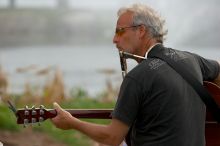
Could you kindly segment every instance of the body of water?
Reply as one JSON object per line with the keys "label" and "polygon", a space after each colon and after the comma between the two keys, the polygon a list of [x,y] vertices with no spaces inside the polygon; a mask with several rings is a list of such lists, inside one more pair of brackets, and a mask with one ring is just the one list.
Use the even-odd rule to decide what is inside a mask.
{"label": "body of water", "polygon": [[[57,67],[62,71],[64,80],[65,88],[68,91],[73,88],[80,87],[85,89],[92,95],[100,92],[106,88],[106,79],[110,80],[115,86],[119,86],[122,80],[120,66],[119,57],[117,49],[113,46],[85,46],[63,47],[25,47],[13,49],[14,48],[6,49],[0,49],[0,64],[4,70],[7,74],[9,81],[9,92],[20,93],[24,91],[25,83],[31,83],[31,85],[39,86],[43,86],[49,77],[46,75],[36,75],[36,71],[42,69],[50,67],[53,73],[53,68]],[[182,50],[190,51],[211,59],[220,60],[220,49],[211,48],[203,49],[195,49],[179,48]],[[111,74],[102,73],[105,69],[109,70],[109,69],[115,72]],[[129,66],[130,70],[136,63],[132,61],[128,61]],[[29,67],[25,72],[18,72],[17,69],[20,68],[26,68]]]}

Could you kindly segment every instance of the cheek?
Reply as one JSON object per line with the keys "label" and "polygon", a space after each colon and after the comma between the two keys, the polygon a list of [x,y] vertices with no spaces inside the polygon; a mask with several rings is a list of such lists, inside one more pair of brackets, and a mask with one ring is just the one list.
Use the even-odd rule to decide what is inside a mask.
{"label": "cheek", "polygon": [[122,47],[124,51],[131,53],[135,53],[135,49],[138,47],[136,47],[138,42],[137,41],[139,40],[136,40],[136,37],[131,35],[124,35],[124,36],[120,38],[120,43],[119,43],[121,47]]}
{"label": "cheek", "polygon": [[134,51],[132,51],[133,47],[133,44],[131,39],[129,38],[125,38],[121,41],[121,45],[124,51],[131,53]]}
{"label": "cheek", "polygon": [[133,37],[132,38],[128,38],[127,41],[127,45],[133,50],[135,50],[137,47],[139,43],[137,42],[140,41],[135,39],[137,38]]}
{"label": "cheek", "polygon": [[128,46],[132,46],[134,43],[133,37],[132,37],[126,36],[128,37],[125,37],[121,40],[123,44],[124,45]]}

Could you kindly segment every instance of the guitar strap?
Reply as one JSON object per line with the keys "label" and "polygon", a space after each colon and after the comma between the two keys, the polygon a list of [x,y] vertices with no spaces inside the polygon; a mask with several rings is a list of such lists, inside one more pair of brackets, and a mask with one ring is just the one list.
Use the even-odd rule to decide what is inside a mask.
{"label": "guitar strap", "polygon": [[174,59],[168,55],[163,55],[163,53],[159,53],[163,50],[161,49],[164,49],[162,45],[157,45],[149,52],[148,57],[152,58],[156,58],[160,59],[164,61],[170,66],[186,80],[195,90],[207,107],[211,112],[213,116],[218,123],[220,123],[220,109],[219,107],[213,98],[210,94],[199,81],[195,78],[193,74],[186,69],[184,64],[181,62],[180,61],[178,62]]}

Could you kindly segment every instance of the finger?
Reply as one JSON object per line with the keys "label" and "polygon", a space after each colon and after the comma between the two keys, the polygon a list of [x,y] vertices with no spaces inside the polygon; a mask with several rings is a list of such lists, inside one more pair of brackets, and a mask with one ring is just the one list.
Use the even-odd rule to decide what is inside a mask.
{"label": "finger", "polygon": [[58,112],[58,113],[62,111],[62,109],[59,104],[58,105],[55,101],[53,104],[54,109]]}

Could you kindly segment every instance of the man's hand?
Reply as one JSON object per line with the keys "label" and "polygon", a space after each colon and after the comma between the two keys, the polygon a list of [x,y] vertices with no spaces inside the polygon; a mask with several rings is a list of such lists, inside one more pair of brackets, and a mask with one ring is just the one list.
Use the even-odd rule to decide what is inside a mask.
{"label": "man's hand", "polygon": [[52,123],[58,128],[65,130],[71,129],[75,128],[73,126],[74,121],[79,119],[74,118],[70,113],[62,109],[57,103],[53,103],[54,109],[56,110],[57,114],[57,116],[51,119]]}

